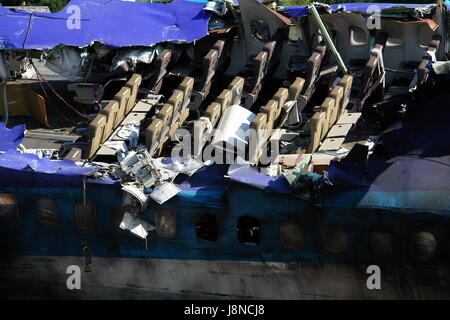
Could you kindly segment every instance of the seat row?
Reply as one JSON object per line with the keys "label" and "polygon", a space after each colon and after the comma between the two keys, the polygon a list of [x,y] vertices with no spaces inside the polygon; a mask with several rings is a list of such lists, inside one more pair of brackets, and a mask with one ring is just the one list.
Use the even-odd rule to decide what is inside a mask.
{"label": "seat row", "polygon": [[188,105],[190,102],[194,85],[194,78],[190,77],[185,77],[177,88],[173,90],[172,94],[156,115],[155,118],[145,130],[145,143],[149,153],[152,156],[158,156],[162,150],[163,146],[173,135],[178,128],[182,125],[189,115],[189,110]]}
{"label": "seat row", "polygon": [[106,105],[92,121],[88,124],[87,133],[88,145],[84,150],[83,157],[88,159],[92,158],[100,147],[120,124],[126,116],[134,107],[139,87],[142,81],[141,75],[137,74],[133,74],[129,80],[125,84],[113,98],[112,100],[108,101]]}
{"label": "seat row", "polygon": [[350,99],[350,94],[353,81],[353,77],[350,75],[344,75],[340,80],[333,88],[321,105],[314,108],[315,113],[313,115],[310,120],[309,127],[311,140],[306,153],[314,153],[318,148],[321,142],[331,128],[337,121],[346,109],[346,107]]}

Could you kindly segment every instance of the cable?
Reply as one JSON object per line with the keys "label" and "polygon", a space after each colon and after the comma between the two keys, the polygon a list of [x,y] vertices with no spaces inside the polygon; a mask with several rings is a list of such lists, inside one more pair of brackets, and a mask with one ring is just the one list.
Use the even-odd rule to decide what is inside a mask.
{"label": "cable", "polygon": [[56,96],[57,97],[65,104],[70,108],[78,115],[86,119],[90,120],[90,118],[77,110],[71,105],[62,97],[58,94],[54,88],[49,84],[41,74],[33,63],[31,59],[30,58],[30,62],[33,67],[35,70],[37,75],[40,80],[45,83]]}

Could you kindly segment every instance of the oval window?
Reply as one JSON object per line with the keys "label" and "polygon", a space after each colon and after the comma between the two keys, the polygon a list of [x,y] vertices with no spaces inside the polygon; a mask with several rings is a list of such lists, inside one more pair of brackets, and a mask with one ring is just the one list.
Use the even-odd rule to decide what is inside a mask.
{"label": "oval window", "polygon": [[16,197],[12,194],[4,193],[0,193],[0,222],[5,224],[14,223],[17,221],[18,215],[18,208],[17,201]]}
{"label": "oval window", "polygon": [[251,34],[254,40],[258,42],[267,42],[270,38],[270,30],[269,26],[266,21],[259,19],[251,22]]}
{"label": "oval window", "polygon": [[168,239],[172,239],[176,237],[176,214],[169,209],[165,208],[160,208],[154,211],[154,216],[156,233],[159,237]]}
{"label": "oval window", "polygon": [[430,260],[435,254],[436,249],[437,245],[436,240],[434,236],[431,232],[420,231],[415,233],[412,238],[412,254],[414,259],[422,262]]}
{"label": "oval window", "polygon": [[56,201],[50,198],[43,197],[41,198],[37,198],[35,206],[36,212],[36,219],[38,224],[42,226],[51,226],[57,224]]}
{"label": "oval window", "polygon": [[95,206],[92,202],[86,201],[87,202],[81,201],[76,201],[74,208],[74,218],[76,227],[83,231],[92,231],[95,229],[96,211]]}
{"label": "oval window", "polygon": [[260,243],[260,228],[258,219],[250,216],[243,216],[238,219],[237,228],[237,237],[240,242],[244,244],[251,245],[256,245]]}
{"label": "oval window", "polygon": [[304,243],[303,233],[298,223],[293,221],[284,221],[280,223],[279,232],[280,240],[282,247],[291,250],[299,250],[303,248],[303,241]]}
{"label": "oval window", "polygon": [[325,248],[328,252],[335,253],[341,253],[347,250],[348,243],[347,238],[347,234],[346,230],[344,226],[338,224],[334,224],[330,223],[325,226],[323,237]]}

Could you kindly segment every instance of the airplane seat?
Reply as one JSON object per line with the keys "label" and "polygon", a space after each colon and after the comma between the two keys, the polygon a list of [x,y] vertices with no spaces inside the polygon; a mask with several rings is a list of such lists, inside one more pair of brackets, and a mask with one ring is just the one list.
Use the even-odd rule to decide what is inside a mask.
{"label": "airplane seat", "polygon": [[152,121],[150,125],[146,128],[144,133],[145,135],[146,146],[150,156],[157,156],[159,153],[159,144],[163,127],[163,120],[157,118]]}
{"label": "airplane seat", "polygon": [[85,150],[84,154],[84,158],[89,159],[93,157],[104,141],[104,133],[107,121],[106,115],[98,114],[88,125],[87,130],[88,144]]}
{"label": "airplane seat", "polygon": [[310,125],[310,134],[311,140],[309,145],[307,149],[307,153],[314,153],[318,148],[322,139],[323,133],[322,135],[323,127],[325,122],[326,116],[325,112],[321,111],[317,111],[311,118]]}
{"label": "airplane seat", "polygon": [[140,85],[142,81],[142,76],[138,74],[133,74],[131,78],[125,83],[125,87],[129,88],[131,90],[130,97],[129,97],[126,109],[126,114],[127,114],[131,111],[135,104],[138,91]]}
{"label": "airplane seat", "polygon": [[259,160],[262,153],[262,145],[267,139],[267,134],[266,136],[267,130],[267,115],[264,113],[258,113],[255,118],[251,121],[250,126],[251,131],[250,132],[249,154],[250,158],[249,158],[252,163],[257,164]]}
{"label": "airplane seat", "polygon": [[277,112],[275,116],[275,120],[276,119],[280,116],[281,111],[283,108],[288,98],[289,94],[289,90],[286,88],[282,88],[279,88],[277,92],[275,94],[272,99],[273,100],[277,101],[278,105]]}
{"label": "airplane seat", "polygon": [[226,89],[224,89],[221,93],[215,100],[215,102],[219,103],[221,106],[221,112],[224,112],[226,108],[227,108],[232,105],[233,99],[232,93],[230,90]]}
{"label": "airplane seat", "polygon": [[221,114],[222,106],[219,102],[212,102],[208,107],[205,112],[205,116],[209,118],[213,127],[215,127],[215,126],[220,118]]}
{"label": "airplane seat", "polygon": [[122,87],[118,93],[114,96],[113,100],[118,101],[119,105],[119,108],[117,114],[117,121],[122,122],[126,114],[128,100],[131,94],[131,90],[130,89],[126,87]]}
{"label": "airplane seat", "polygon": [[104,135],[105,133],[104,140],[105,140],[112,134],[115,129],[119,126],[120,122],[118,119],[117,115],[119,108],[119,104],[118,102],[114,100],[110,100],[106,106],[99,112],[107,118],[105,130]]}
{"label": "airplane seat", "polygon": [[272,130],[275,123],[277,111],[278,111],[278,102],[275,100],[269,100],[269,102],[264,106],[260,108],[260,112],[264,113],[268,116],[267,117],[266,136],[269,137],[272,135]]}

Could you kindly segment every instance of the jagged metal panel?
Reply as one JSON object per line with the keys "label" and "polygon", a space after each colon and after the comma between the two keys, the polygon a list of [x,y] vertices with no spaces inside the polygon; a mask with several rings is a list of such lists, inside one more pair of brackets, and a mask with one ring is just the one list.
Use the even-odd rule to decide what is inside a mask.
{"label": "jagged metal panel", "polygon": [[208,34],[208,23],[211,13],[203,10],[205,3],[178,0],[168,4],[139,2],[133,2],[114,0],[72,0],[64,9],[55,13],[28,12],[0,7],[0,49],[47,49],[61,44],[82,47],[97,41],[111,47],[132,46],[142,45],[147,46],[166,41],[183,42],[191,42]]}
{"label": "jagged metal panel", "polygon": [[[377,6],[381,10],[393,8],[398,7],[403,7],[411,9],[418,8],[425,6],[425,4],[406,4],[400,3],[402,4],[380,3],[343,3],[339,4],[334,4],[329,6],[333,12],[334,12],[340,9],[344,11],[353,12],[367,12],[370,6]],[[296,18],[307,15],[309,12],[307,6],[283,6],[283,11],[292,17]]]}

